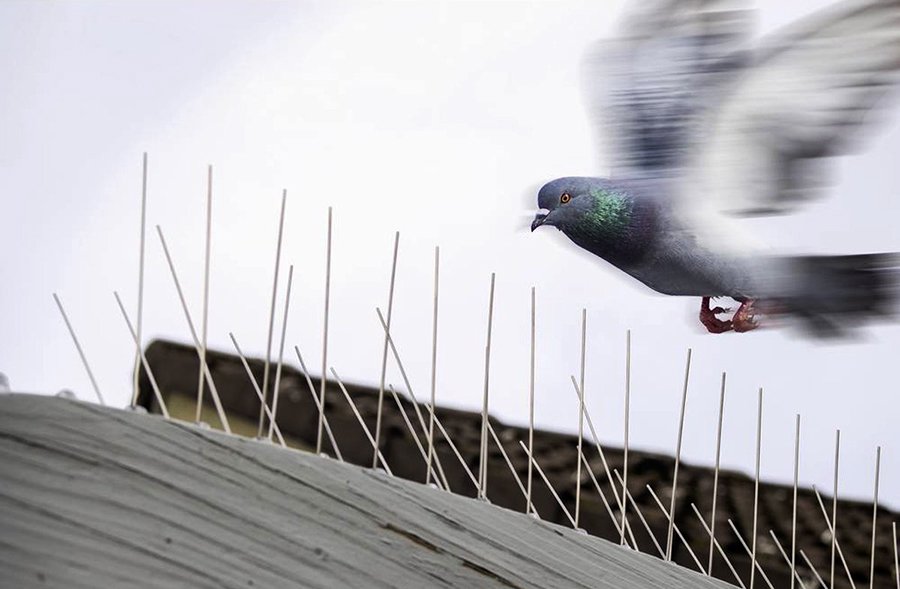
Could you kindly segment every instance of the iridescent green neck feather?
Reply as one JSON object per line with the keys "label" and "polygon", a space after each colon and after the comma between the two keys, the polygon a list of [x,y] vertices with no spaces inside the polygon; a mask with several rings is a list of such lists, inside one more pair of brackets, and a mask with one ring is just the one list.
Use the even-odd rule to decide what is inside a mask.
{"label": "iridescent green neck feather", "polygon": [[606,241],[606,240],[622,238],[627,231],[632,219],[632,203],[628,195],[623,190],[612,188],[595,188],[590,191],[590,196],[593,202],[591,208],[584,213],[572,229],[581,237]]}

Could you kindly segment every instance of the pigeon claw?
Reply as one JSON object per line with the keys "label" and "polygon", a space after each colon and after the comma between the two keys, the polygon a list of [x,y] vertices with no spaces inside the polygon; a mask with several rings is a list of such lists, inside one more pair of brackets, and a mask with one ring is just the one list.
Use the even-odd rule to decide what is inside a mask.
{"label": "pigeon claw", "polygon": [[734,331],[741,333],[753,330],[760,326],[755,316],[753,307],[755,300],[749,299],[742,302],[740,306],[732,318],[732,322]]}
{"label": "pigeon claw", "polygon": [[710,308],[710,297],[703,297],[699,317],[700,321],[709,333],[723,333],[734,329],[732,320],[721,320],[716,315],[730,311],[721,307]]}

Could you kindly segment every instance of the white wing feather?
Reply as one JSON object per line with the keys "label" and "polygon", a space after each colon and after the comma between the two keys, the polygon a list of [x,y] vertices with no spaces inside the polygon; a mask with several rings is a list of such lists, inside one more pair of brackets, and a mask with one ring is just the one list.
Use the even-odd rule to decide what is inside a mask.
{"label": "white wing feather", "polygon": [[744,72],[706,125],[707,133],[696,138],[698,154],[679,191],[694,225],[707,233],[719,233],[716,243],[726,244],[736,233],[734,221],[729,221],[726,215],[783,213],[821,193],[821,158],[848,153],[881,118],[885,95],[897,84],[900,67],[900,0],[860,0],[841,3],[838,7],[813,15],[779,34],[765,38],[755,55],[754,65]]}

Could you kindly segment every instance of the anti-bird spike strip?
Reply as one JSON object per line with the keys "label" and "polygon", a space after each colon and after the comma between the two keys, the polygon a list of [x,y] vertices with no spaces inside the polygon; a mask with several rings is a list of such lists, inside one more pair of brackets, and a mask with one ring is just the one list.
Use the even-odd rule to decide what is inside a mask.
{"label": "anti-bird spike strip", "polygon": [[145,258],[146,224],[147,182],[148,156],[144,151],[142,159],[142,177],[139,252],[137,305],[136,326],[136,342],[135,361],[133,375],[133,386],[132,397],[130,406],[134,408],[136,404],[139,384],[140,356],[142,347],[143,303]]}
{"label": "anti-bird spike strip", "polygon": [[[197,336],[175,268],[165,239],[161,228],[158,224],[156,228],[177,292],[199,359],[200,353],[200,343]],[[231,433],[230,426],[220,400],[217,389],[211,375],[206,362],[200,362],[200,368],[205,375],[221,423],[224,429],[227,433]]]}
{"label": "anti-bird spike strip", "polygon": [[[156,380],[150,368],[143,350],[141,349],[140,359],[150,382],[163,416],[167,419],[169,418],[169,413],[160,391]],[[118,293],[114,291],[113,293],[133,340],[137,340],[137,336]]]}
{"label": "anti-bird spike strip", "polygon": [[669,525],[668,525],[666,549],[664,557],[666,561],[671,561],[672,554],[675,505],[677,494],[677,487],[681,453],[686,405],[691,363],[692,350],[688,347],[679,421],[675,459],[675,463],[671,493]]}
{"label": "anti-bird spike strip", "polygon": [[[387,335],[391,325],[398,252],[400,232],[395,232],[389,290],[387,313],[387,321],[388,330],[385,335],[384,339],[380,378],[378,399],[376,411],[376,424],[374,437],[376,449],[379,447],[380,440],[385,382],[387,363],[388,350]],[[377,451],[373,452],[372,468],[376,468],[378,460]]]}
{"label": "anti-bird spike strip", "polygon": [[324,298],[324,311],[322,345],[322,358],[320,388],[319,397],[321,406],[317,433],[316,453],[321,455],[323,423],[325,413],[325,396],[326,374],[328,343],[328,334],[330,299],[331,267],[332,255],[332,236],[333,218],[332,209],[329,205],[327,219],[326,258],[325,289]]}
{"label": "anti-bird spike strip", "polygon": [[79,341],[59,298],[56,293],[53,293],[53,298],[60,312],[85,369],[87,373],[93,389],[101,405],[106,405],[105,401],[101,393],[98,385]]}
{"label": "anti-bird spike strip", "polygon": [[325,431],[331,445],[335,453],[335,457],[341,462],[344,461],[343,457],[334,437],[333,432],[327,417],[323,415],[323,407],[313,385],[301,353],[298,346],[293,346],[308,386],[309,391],[317,408],[318,413],[322,416]]}
{"label": "anti-bird spike strip", "polygon": [[715,543],[715,536],[716,514],[721,452],[722,432],[725,400],[726,380],[726,373],[723,371],[721,381],[720,398],[719,402],[715,460],[712,503],[709,529],[710,541],[707,574],[711,577],[713,563]]}
{"label": "anti-bird spike strip", "polygon": [[[275,310],[282,244],[287,190],[283,189],[282,194],[277,239],[272,292],[270,304],[266,354],[264,366],[263,383],[262,389],[263,393],[263,405],[267,405],[268,393],[269,371],[271,359],[271,349],[274,327]],[[260,409],[257,437],[262,437],[265,413],[263,406]]]}
{"label": "anti-bird spike strip", "polygon": [[[610,516],[624,546],[628,535],[634,550],[638,549],[626,512],[629,503],[646,530],[659,554],[668,562],[672,561],[673,539],[676,532],[701,572],[705,569],[674,522],[680,461],[692,351],[688,348],[678,429],[670,506],[668,511],[648,484],[647,487],[666,519],[667,531],[665,549],[659,542],[627,485],[628,468],[631,358],[631,331],[626,332],[624,457],[623,474],[613,468],[622,490],[619,496],[585,405],[586,309],[582,309],[580,379],[571,378],[579,402],[578,445],[574,518],[550,482],[533,453],[535,342],[535,288],[531,289],[531,352],[528,444],[518,441],[528,458],[529,481],[524,484],[488,417],[488,401],[495,278],[492,273],[487,323],[484,372],[484,393],[478,480],[472,473],[435,414],[435,384],[437,340],[439,249],[435,248],[433,329],[432,334],[431,398],[427,428],[391,336],[390,330],[399,236],[396,232],[389,296],[387,321],[377,309],[384,331],[384,344],[377,420],[374,438],[334,367],[330,369],[340,389],[372,447],[376,468],[379,462],[388,474],[393,474],[379,448],[379,439],[388,347],[392,351],[410,395],[428,444],[427,452],[394,386],[389,389],[426,466],[426,482],[430,482],[434,467],[437,487],[451,491],[434,447],[434,425],[438,426],[477,489],[479,498],[487,499],[487,457],[491,437],[497,445],[526,503],[526,512],[536,514],[531,499],[531,471],[536,469],[572,526],[577,529],[580,521],[581,471],[586,468]],[[197,336],[162,229],[157,225],[159,236],[197,351],[201,367],[197,391],[197,416],[199,420],[205,380],[208,385],[224,428],[230,432],[206,359],[210,259],[211,253],[212,165],[207,176],[206,247],[204,262],[203,313],[201,337]],[[261,405],[262,415],[269,420],[269,442],[276,434],[281,445],[287,446],[276,421],[293,272],[290,265],[271,409],[266,402],[267,384],[261,389],[233,334],[229,334]],[[773,585],[757,560],[757,530],[759,523],[760,480],[763,391],[759,388],[754,490],[752,547],[748,545],[731,519],[727,520],[735,536],[751,559],[749,588],[753,589],[756,570],[771,589]],[[832,513],[830,519],[818,490],[814,490],[831,536],[831,574],[833,587],[836,556],[840,558],[851,585],[856,588],[836,533],[837,498],[840,450],[840,429],[836,434]],[[711,538],[709,572],[711,572],[713,550],[717,548],[741,586],[742,582],[714,534],[726,377],[723,372],[720,399],[712,515],[709,527],[695,506],[690,504]],[[583,426],[586,418],[622,515],[620,524],[606,499],[583,451]],[[791,555],[790,559],[773,532],[769,531],[779,551],[791,567],[791,586],[802,581],[795,565],[800,432],[800,418],[797,414],[796,423]],[[168,418],[169,414],[160,390],[142,349],[140,334],[133,327],[119,295],[115,293],[116,300],[136,345],[140,365],[136,366],[135,377],[143,365],[163,415]],[[317,405],[320,427],[326,431],[338,458],[342,459],[324,411],[324,370],[318,397],[299,351],[295,348],[311,394]],[[874,589],[875,548],[881,453],[880,445],[876,451],[876,460],[869,570],[870,589]],[[332,230],[332,215],[329,207],[326,262],[325,319],[323,334],[323,365],[327,352]],[[101,403],[103,398],[58,296],[53,295]],[[283,194],[272,303],[276,300],[286,191]],[[146,157],[145,153],[142,213],[143,224],[146,200]],[[826,586],[803,552],[798,550],[822,586]],[[139,294],[139,311],[142,306],[143,272],[141,267]],[[896,569],[896,527],[894,523],[894,556]],[[321,446],[321,428],[316,443]],[[266,372],[272,358],[267,357]],[[144,247],[142,238],[141,265]]]}
{"label": "anti-bird spike strip", "polygon": [[[263,398],[261,390],[245,356],[239,346],[233,333],[229,332],[229,336],[232,342],[258,398],[262,404],[269,420],[274,423],[270,408],[263,402]],[[287,447],[279,427],[275,423],[274,430],[281,446]]]}
{"label": "anti-bird spike strip", "polygon": [[293,272],[294,266],[290,264],[284,305],[284,309],[278,359],[276,370],[276,375],[273,390],[273,400],[268,435],[268,439],[271,443],[276,416],[277,417],[278,402],[280,395],[280,384],[283,362],[283,356],[286,332],[288,321],[288,315],[291,292]]}
{"label": "anti-bird spike strip", "polygon": [[[211,225],[212,203],[212,165],[209,165],[207,171],[207,199],[204,266],[203,287],[203,301],[201,323],[201,355],[200,360],[201,364],[206,363],[208,323],[209,289],[210,260],[211,252]],[[197,403],[194,421],[199,422],[201,417],[204,377],[202,371],[198,371]]]}

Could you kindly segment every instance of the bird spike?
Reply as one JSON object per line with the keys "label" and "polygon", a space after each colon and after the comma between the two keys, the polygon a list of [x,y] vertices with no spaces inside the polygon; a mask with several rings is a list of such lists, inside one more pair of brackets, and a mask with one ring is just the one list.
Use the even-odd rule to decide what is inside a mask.
{"label": "bird spike", "polygon": [[131,403],[132,408],[136,406],[139,385],[140,359],[140,351],[142,347],[143,303],[145,259],[146,223],[147,184],[148,154],[144,151],[142,159],[142,178],[139,251],[137,307],[136,326],[136,346],[133,376],[133,389]]}
{"label": "bird spike", "polygon": [[[685,547],[692,558],[701,574],[705,574],[704,568],[691,547],[677,525],[674,525],[675,532]],[[664,516],[667,520],[670,516],[665,507],[657,495],[650,486],[648,483],[646,487],[649,492]]]}
{"label": "bird spike", "polygon": [[[382,327],[388,334],[388,339],[389,347],[391,351],[401,375],[404,385],[413,402],[413,406],[422,429],[427,435],[428,428],[421,412],[420,405],[415,395],[404,366],[399,355],[392,337],[387,330],[387,325],[380,309],[376,307],[376,312]],[[434,415],[435,424],[439,427],[454,452],[460,460],[467,473],[471,476],[471,472],[450,438],[443,429],[439,419]],[[445,488],[450,489],[439,455],[436,452],[433,456],[439,476],[442,478]],[[433,410],[429,408],[431,414],[435,414]],[[475,481],[473,475],[471,480]]]}
{"label": "bird spike", "polygon": [[479,474],[479,491],[478,496],[483,500],[487,500],[487,481],[488,475],[487,471],[488,447],[487,430],[488,418],[490,361],[495,283],[495,273],[491,273],[491,278],[487,322],[487,333],[485,351],[484,380],[483,395],[480,463]]}
{"label": "bird spike", "polygon": [[[244,354],[239,346],[233,333],[229,332],[229,336],[232,341],[236,351],[244,367],[250,381],[266,413],[269,420],[274,423],[270,408],[263,401],[262,393],[258,383],[248,363]],[[279,427],[275,423],[274,430],[281,446],[286,447],[285,441]]]}
{"label": "bird spike", "polygon": [[787,564],[791,568],[792,576],[792,587],[794,584],[794,580],[800,583],[801,587],[803,587],[803,582],[796,570],[795,562],[792,557],[788,556],[773,530],[770,529],[769,532],[776,546]]}
{"label": "bird spike", "polygon": [[829,518],[828,513],[817,487],[813,485],[813,490],[816,497],[827,526],[827,528],[831,536],[833,544],[838,556],[842,562],[844,569],[853,588],[856,589],[856,585],[852,578],[849,568],[844,557],[840,542],[837,540],[834,532],[833,521]]}
{"label": "bird spike", "polygon": [[[161,228],[158,224],[156,228],[181,305],[199,358],[200,354],[200,343],[189,311],[186,302],[167,244]],[[217,389],[211,375],[206,362],[202,361],[199,366],[205,375],[221,423],[224,429],[227,433],[231,433],[230,426],[220,400]]]}
{"label": "bird spike", "polygon": [[575,516],[576,527],[578,527],[580,519],[581,487],[581,467],[583,451],[584,402],[585,386],[586,335],[586,316],[587,312],[584,307],[582,310],[580,362],[579,399],[577,452],[578,458],[576,472],[576,493]]}
{"label": "bird spike", "polygon": [[[664,550],[657,540],[646,520],[634,499],[631,493],[626,490],[626,497],[630,502],[639,519],[647,532],[654,546],[659,553],[661,558],[665,559],[666,554]],[[619,480],[620,484],[623,484],[621,475],[617,469],[613,469],[613,472]],[[636,542],[635,544],[635,549],[638,550]],[[634,542],[634,538],[632,536],[632,542]]]}
{"label": "bird spike", "polygon": [[[387,330],[384,338],[378,398],[376,413],[376,424],[374,437],[376,446],[376,450],[379,447],[384,397],[384,392],[386,373],[388,350],[388,345],[387,340],[391,326],[396,272],[399,241],[400,232],[396,231],[394,238],[393,253],[389,289],[387,312]],[[373,452],[372,469],[377,466],[378,459],[377,452]]]}
{"label": "bird spike", "polygon": [[726,372],[722,373],[718,415],[718,420],[716,440],[716,448],[714,474],[712,503],[710,524],[709,528],[710,542],[707,574],[712,577],[712,572],[715,544],[716,511],[717,505],[718,485],[720,466],[722,434],[725,401],[726,381]]}
{"label": "bird spike", "polygon": [[[439,266],[440,254],[439,247],[435,245],[434,256],[434,273],[433,306],[432,340],[430,405],[433,411],[436,401],[436,377],[437,355],[438,311],[439,275]],[[434,445],[434,420],[432,411],[429,421],[427,434],[428,440],[428,452],[426,472],[426,484],[430,483],[433,469]],[[449,492],[449,486],[445,486]]]}
{"label": "bird spike", "polygon": [[[203,286],[203,296],[200,347],[200,364],[206,363],[208,323],[209,291],[209,283],[211,248],[211,225],[212,203],[212,165],[209,165],[207,171],[207,197],[204,265]],[[203,398],[204,375],[202,370],[198,370],[197,403],[196,402],[195,422],[200,422]],[[269,439],[271,440],[271,427]]]}
{"label": "bird spike", "polygon": [[[573,529],[577,529],[574,519],[545,474],[533,455],[529,454],[528,455],[529,460],[533,462],[535,470],[536,470],[550,491],[552,495],[571,524]],[[520,440],[519,443],[522,449],[528,454],[528,449],[524,442]]]}
{"label": "bird spike", "polygon": [[834,588],[835,566],[835,555],[837,544],[837,511],[838,491],[839,471],[840,449],[840,430],[836,429],[834,469],[834,481],[831,525],[831,556],[830,579],[830,587]]}
{"label": "bird spike", "polygon": [[791,536],[791,556],[789,561],[792,573],[791,589],[794,589],[794,579],[796,576],[796,548],[797,515],[798,497],[799,471],[799,457],[801,433],[801,417],[799,413],[796,415],[795,438],[794,467],[793,494],[792,519]]}
{"label": "bird spike", "polygon": [[627,490],[628,470],[629,432],[630,409],[631,367],[631,329],[626,331],[626,351],[625,384],[624,421],[624,444],[623,471],[622,498],[620,504],[622,524],[620,528],[622,534],[620,538],[620,544],[624,546],[625,542],[624,534],[627,506],[625,494]]}
{"label": "bird spike", "polygon": [[760,575],[764,580],[770,589],[774,589],[767,575],[765,574],[751,550],[734,524],[730,517],[727,521],[737,539],[749,557],[751,557],[752,564],[755,569],[759,571]]}
{"label": "bird spike", "polygon": [[[530,354],[529,389],[529,418],[528,451],[529,455],[533,454],[534,426],[535,371],[536,325],[536,300],[535,287],[531,286],[531,293]],[[527,481],[526,513],[536,513],[532,501],[532,493],[533,467],[531,461],[528,462]]]}
{"label": "bird spike", "polygon": [[[421,443],[419,438],[398,395],[392,384],[387,386],[400,412],[402,418],[412,438],[414,443],[427,467],[429,464],[429,457]],[[435,483],[439,489],[449,490],[437,479]]]}
{"label": "bird spike", "polygon": [[[151,370],[142,348],[140,354],[142,364],[150,382],[163,416],[167,419],[170,417],[168,410],[158,386],[157,382]],[[137,341],[137,336],[118,293],[114,291],[113,293],[133,340]]]}
{"label": "bird spike", "polygon": [[330,370],[360,426],[370,443],[376,450],[379,460],[387,473],[392,476],[394,476],[388,464],[380,451],[375,444],[375,440],[352,399],[339,376],[332,366]]}
{"label": "bird spike", "polygon": [[876,458],[874,486],[873,505],[872,524],[871,545],[870,568],[870,589],[874,589],[875,546],[876,540],[876,530],[878,506],[878,502],[881,456],[881,445],[876,448]]}
{"label": "bird spike", "polygon": [[[263,405],[267,404],[268,393],[269,371],[271,359],[271,348],[274,328],[274,324],[277,290],[279,275],[286,201],[286,189],[283,189],[282,194],[278,228],[272,291],[270,304],[266,354],[264,366],[263,383],[262,389],[263,395]],[[257,437],[262,437],[262,433],[264,424],[265,412],[263,406],[260,409]]]}
{"label": "bird spike", "polygon": [[322,359],[319,398],[320,409],[316,444],[317,454],[321,454],[325,409],[325,400],[326,374],[328,343],[329,312],[330,306],[331,263],[332,259],[332,234],[333,220],[332,207],[328,206],[327,219],[326,258],[323,329],[322,342]]}
{"label": "bird spike", "polygon": [[696,516],[705,530],[713,539],[714,546],[719,552],[738,584],[743,589],[747,589],[740,576],[735,569],[720,544],[711,533],[711,531],[694,503],[690,504]]}
{"label": "bird spike", "polygon": [[294,346],[295,351],[307,384],[308,388],[318,412],[323,422],[324,428],[335,454],[339,461],[344,462],[342,454],[338,446],[328,419],[324,414],[322,404],[311,380],[309,373],[298,346]]}
{"label": "bird spike", "polygon": [[522,493],[523,497],[527,497],[527,492],[518,474],[501,442],[492,425],[488,421],[488,429],[491,436],[500,451],[502,456],[518,487]]}
{"label": "bird spike", "polygon": [[756,451],[755,469],[754,492],[753,519],[752,536],[750,589],[754,589],[757,555],[757,536],[759,495],[761,452],[762,422],[763,412],[763,389],[760,388],[758,394],[758,411],[757,428]]}
{"label": "bird spike", "polygon": [[268,439],[271,443],[276,418],[277,416],[278,402],[280,395],[280,384],[283,362],[283,356],[286,332],[288,321],[288,315],[291,292],[293,272],[294,266],[290,264],[284,303],[284,309],[278,359],[273,390],[273,398],[270,422],[269,423]]}
{"label": "bird spike", "polygon": [[666,551],[664,556],[665,560],[671,562],[672,556],[675,505],[677,494],[677,487],[683,436],[684,421],[691,364],[692,350],[688,348],[687,355],[680,412],[678,433],[676,447],[675,464],[671,494],[671,499],[669,513],[670,513],[667,537]]}
{"label": "bird spike", "polygon": [[[106,404],[90,366],[78,339],[67,315],[57,294],[53,292],[52,296],[60,312],[82,362],[87,373],[93,389],[101,405],[105,406]],[[138,353],[140,353],[140,347],[138,344]]]}

